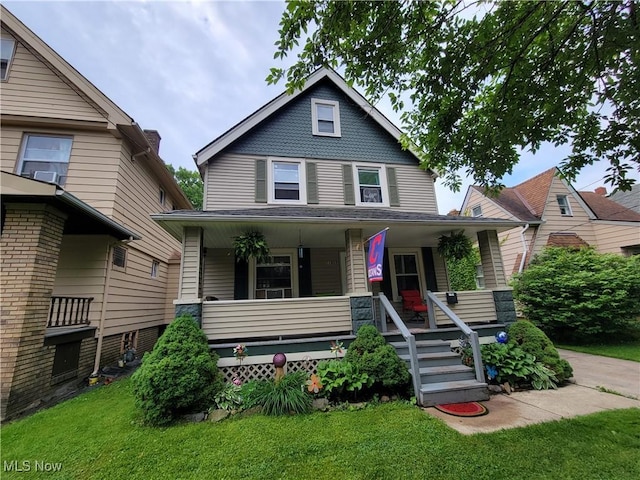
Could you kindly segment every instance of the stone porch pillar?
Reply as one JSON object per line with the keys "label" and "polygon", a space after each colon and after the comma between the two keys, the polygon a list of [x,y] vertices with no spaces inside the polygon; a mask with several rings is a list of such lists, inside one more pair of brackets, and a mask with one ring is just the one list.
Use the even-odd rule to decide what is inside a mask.
{"label": "stone porch pillar", "polygon": [[6,214],[0,244],[2,267],[0,275],[0,291],[2,300],[0,319],[0,348],[1,352],[0,379],[1,383],[0,416],[2,420],[26,408],[39,397],[44,382],[48,385],[53,363],[53,356],[44,343],[52,292],[54,287],[66,215],[54,208],[45,204],[16,204],[6,203]]}
{"label": "stone porch pillar", "polygon": [[354,333],[363,325],[368,324],[375,324],[372,293],[368,289],[363,233],[361,229],[350,229],[345,231],[345,245],[346,281],[347,295],[351,296],[350,303],[351,307],[352,329]]}
{"label": "stone porch pillar", "polygon": [[180,275],[178,291],[178,299],[174,301],[176,317],[187,314],[192,316],[197,321],[198,325],[202,325],[202,279],[203,271],[202,267],[203,255],[203,230],[199,227],[185,227],[183,231],[181,264],[180,267]]}
{"label": "stone porch pillar", "polygon": [[477,235],[486,288],[489,289],[501,288],[506,286],[506,280],[497,232],[494,230],[485,230],[477,233]]}

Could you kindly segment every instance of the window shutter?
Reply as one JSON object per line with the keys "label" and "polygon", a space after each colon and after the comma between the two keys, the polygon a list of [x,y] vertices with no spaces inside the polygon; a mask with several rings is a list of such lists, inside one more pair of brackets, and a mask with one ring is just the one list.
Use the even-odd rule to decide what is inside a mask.
{"label": "window shutter", "polygon": [[391,207],[400,207],[400,202],[398,188],[396,173],[396,167],[387,167],[386,169],[387,179],[389,191],[389,203]]}
{"label": "window shutter", "polygon": [[263,159],[257,159],[256,162],[256,172],[255,179],[256,177],[255,194],[255,201],[258,203],[267,203],[267,161]]}
{"label": "window shutter", "polygon": [[342,165],[343,173],[344,197],[344,205],[355,205],[355,198],[353,181],[352,166],[350,165]]}
{"label": "window shutter", "polygon": [[312,162],[306,162],[307,201],[308,204],[319,204],[318,188],[317,169],[317,164]]}

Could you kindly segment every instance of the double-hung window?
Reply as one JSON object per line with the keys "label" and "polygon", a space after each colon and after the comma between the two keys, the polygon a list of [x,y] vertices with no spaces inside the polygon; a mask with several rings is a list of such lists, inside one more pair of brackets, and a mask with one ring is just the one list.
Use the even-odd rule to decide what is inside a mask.
{"label": "double-hung window", "polygon": [[385,170],[381,166],[354,165],[354,179],[356,187],[356,205],[379,206],[389,206],[389,201],[387,195],[387,186]]}
{"label": "double-hung window", "polygon": [[60,136],[27,134],[24,139],[20,153],[20,175],[35,179],[55,183],[62,186],[66,183],[68,167],[72,145],[72,138]]}
{"label": "double-hung window", "polygon": [[13,38],[5,37],[4,36],[0,38],[0,80],[7,80],[10,66],[14,54],[15,46],[15,41]]}
{"label": "double-hung window", "polygon": [[312,131],[313,135],[322,136],[341,137],[339,106],[339,103],[336,101],[316,99],[312,99]]}
{"label": "double-hung window", "polygon": [[269,165],[270,180],[269,181],[269,203],[287,203],[302,204],[306,203],[305,175],[302,161],[298,161],[270,160]]}
{"label": "double-hung window", "polygon": [[569,198],[565,195],[557,195],[557,203],[558,203],[561,215],[566,216],[572,216],[572,213],[568,199]]}

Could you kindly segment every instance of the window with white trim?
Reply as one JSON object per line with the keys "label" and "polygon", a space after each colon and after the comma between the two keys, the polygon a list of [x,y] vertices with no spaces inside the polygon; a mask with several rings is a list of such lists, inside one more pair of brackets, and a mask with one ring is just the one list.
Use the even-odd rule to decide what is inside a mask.
{"label": "window with white trim", "polygon": [[165,205],[166,195],[165,191],[161,188],[159,190],[159,202],[161,206],[163,206]]}
{"label": "window with white trim", "polygon": [[481,205],[477,205],[472,208],[472,216],[475,217],[481,217],[482,215],[482,209]]}
{"label": "window with white trim", "polygon": [[358,165],[354,165],[354,182],[356,189],[356,205],[379,206],[389,206],[389,201],[387,191],[386,170],[380,166]]}
{"label": "window with white trim", "polygon": [[302,161],[288,161],[270,159],[269,164],[269,203],[283,203],[306,204],[306,184],[305,173]]}
{"label": "window with white trim", "polygon": [[0,80],[7,80],[9,70],[14,53],[15,49],[15,41],[13,38],[2,36],[0,39]]}
{"label": "window with white trim", "polygon": [[483,266],[480,264],[476,266],[476,273],[475,277],[476,283],[476,287],[479,289],[484,289],[485,287],[485,283]]}
{"label": "window with white trim", "polygon": [[568,199],[569,198],[565,195],[557,195],[557,202],[559,206],[561,215],[566,216],[572,216],[572,213]]}
{"label": "window with white trim", "polygon": [[339,107],[339,102],[335,101],[318,99],[311,98],[312,112],[312,131],[313,135],[322,136],[340,137],[341,135]]}
{"label": "window with white trim", "polygon": [[273,255],[267,262],[256,265],[255,284],[255,299],[293,298],[292,255],[283,254],[281,255]]}
{"label": "window with white trim", "polygon": [[46,135],[26,134],[23,140],[19,160],[19,169],[20,175],[30,178],[57,184],[63,186],[66,181],[69,162],[73,138],[69,137]]}

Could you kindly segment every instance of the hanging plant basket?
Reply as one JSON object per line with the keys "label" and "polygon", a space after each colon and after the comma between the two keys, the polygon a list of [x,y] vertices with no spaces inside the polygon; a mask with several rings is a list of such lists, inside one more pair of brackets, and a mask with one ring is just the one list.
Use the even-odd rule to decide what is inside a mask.
{"label": "hanging plant basket", "polygon": [[440,236],[437,249],[439,254],[447,260],[460,260],[471,254],[473,250],[473,245],[470,239],[465,235],[463,231],[458,232],[452,232],[450,236],[444,235]]}
{"label": "hanging plant basket", "polygon": [[263,234],[259,232],[247,232],[234,238],[234,247],[236,259],[238,261],[248,261],[251,257],[255,258],[258,263],[263,263],[269,260],[270,254],[269,248]]}

